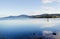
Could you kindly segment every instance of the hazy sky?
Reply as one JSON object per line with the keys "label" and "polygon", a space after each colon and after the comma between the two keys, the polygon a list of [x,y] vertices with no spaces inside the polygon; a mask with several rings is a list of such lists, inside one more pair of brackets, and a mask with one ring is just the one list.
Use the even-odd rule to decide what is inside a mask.
{"label": "hazy sky", "polygon": [[49,14],[52,13],[58,13],[59,15],[60,11],[60,0],[0,0],[0,17],[8,16],[15,15],[27,14],[28,15],[34,15],[38,14],[49,13]]}

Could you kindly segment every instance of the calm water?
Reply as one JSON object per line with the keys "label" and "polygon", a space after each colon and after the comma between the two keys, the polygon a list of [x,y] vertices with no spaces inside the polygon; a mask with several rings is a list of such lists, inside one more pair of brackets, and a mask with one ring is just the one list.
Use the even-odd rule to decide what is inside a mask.
{"label": "calm water", "polygon": [[23,36],[27,37],[28,35],[33,36],[33,33],[35,33],[39,36],[42,36],[42,32],[48,30],[48,31],[59,32],[60,30],[60,18],[55,19],[51,18],[53,19],[26,19],[12,20],[0,20],[0,38],[2,39],[6,38],[7,39],[19,39],[19,37],[25,37]]}

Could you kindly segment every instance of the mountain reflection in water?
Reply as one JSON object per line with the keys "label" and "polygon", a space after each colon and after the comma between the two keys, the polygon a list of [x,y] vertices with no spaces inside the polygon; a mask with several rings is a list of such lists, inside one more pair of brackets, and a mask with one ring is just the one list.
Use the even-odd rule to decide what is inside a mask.
{"label": "mountain reflection in water", "polygon": [[56,18],[56,19],[51,18],[51,19],[46,20],[48,19],[26,19],[12,20],[0,20],[0,39],[60,39],[60,18]]}

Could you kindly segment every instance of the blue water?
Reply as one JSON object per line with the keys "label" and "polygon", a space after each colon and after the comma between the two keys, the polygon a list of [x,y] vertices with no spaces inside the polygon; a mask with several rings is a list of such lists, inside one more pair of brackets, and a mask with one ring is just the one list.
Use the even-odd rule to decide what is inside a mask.
{"label": "blue water", "polygon": [[[50,19],[19,19],[15,20],[17,19],[13,20],[0,20],[0,39],[19,39],[26,38],[27,39],[28,37],[33,37],[33,33],[36,33],[37,36],[42,36],[42,31],[48,30],[51,31],[56,32],[60,31],[60,18],[52,19],[54,18]],[[32,38],[30,38],[30,39],[31,39]]]}

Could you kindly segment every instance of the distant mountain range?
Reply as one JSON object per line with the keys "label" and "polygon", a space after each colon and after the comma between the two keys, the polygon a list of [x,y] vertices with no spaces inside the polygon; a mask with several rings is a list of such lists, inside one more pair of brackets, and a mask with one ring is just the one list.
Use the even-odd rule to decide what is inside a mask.
{"label": "distant mountain range", "polygon": [[0,18],[0,20],[5,19],[15,19],[26,18],[60,18],[60,14],[42,14],[40,15],[31,15],[33,16],[23,15],[15,16],[11,16]]}

